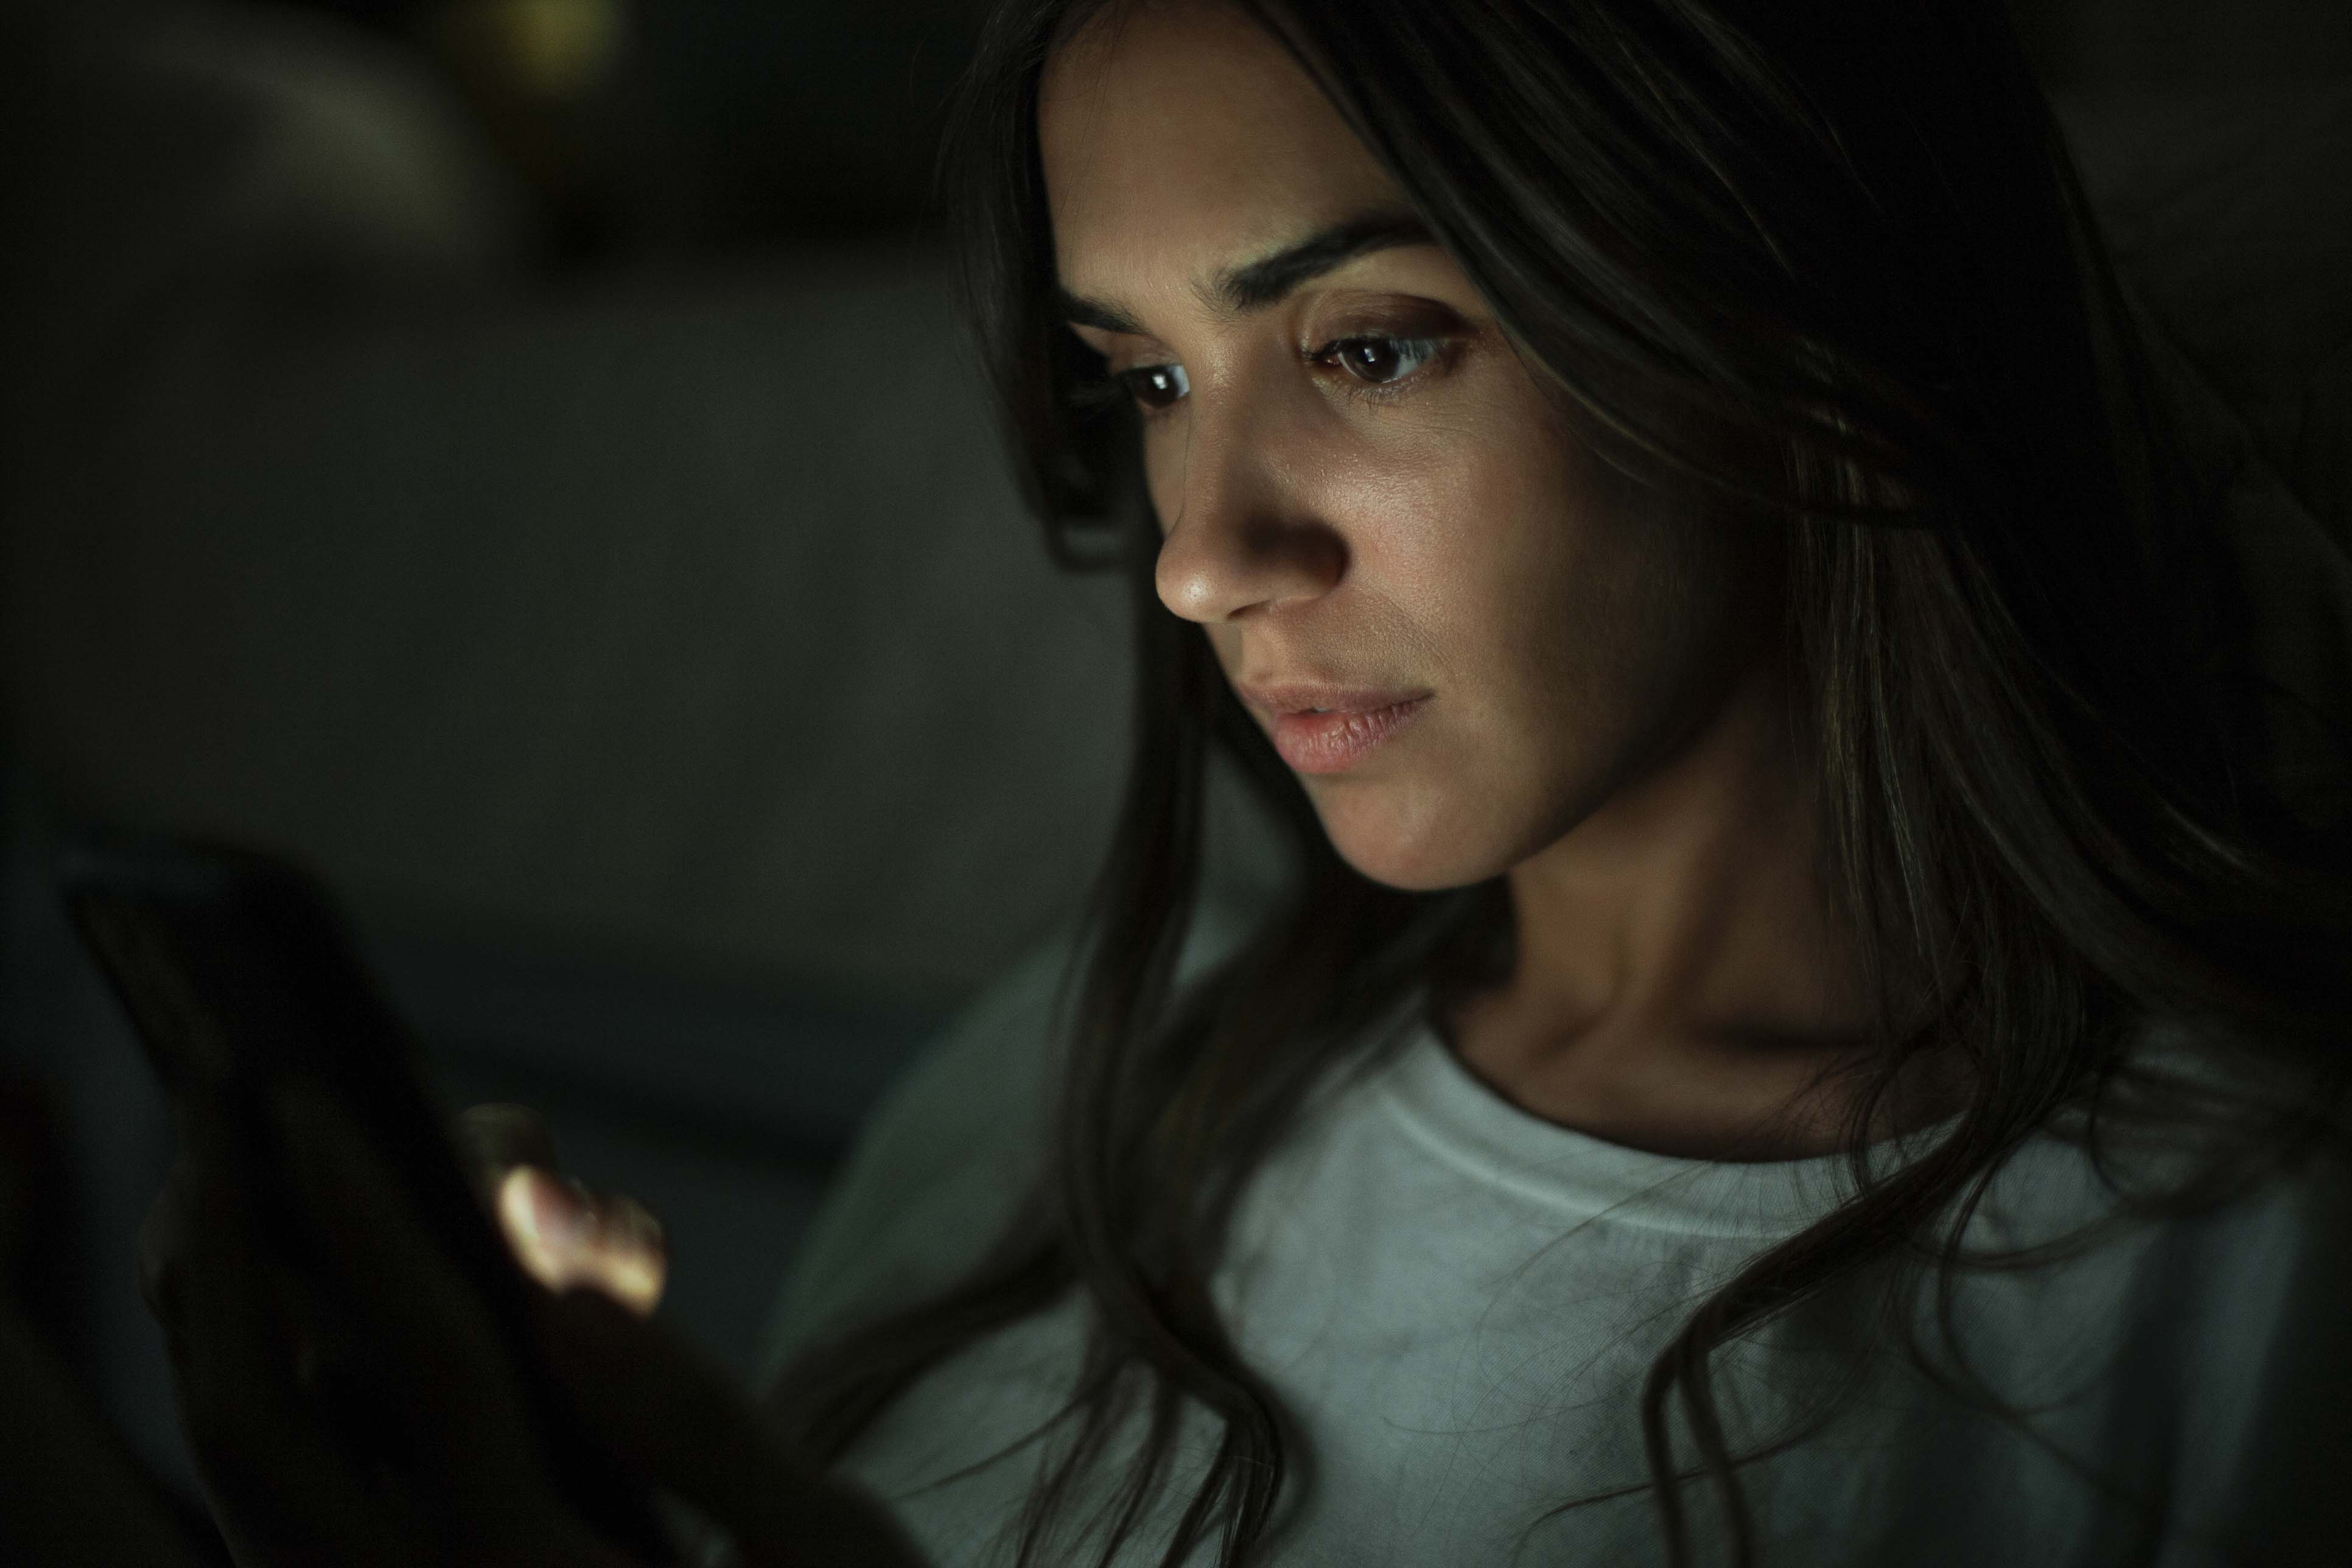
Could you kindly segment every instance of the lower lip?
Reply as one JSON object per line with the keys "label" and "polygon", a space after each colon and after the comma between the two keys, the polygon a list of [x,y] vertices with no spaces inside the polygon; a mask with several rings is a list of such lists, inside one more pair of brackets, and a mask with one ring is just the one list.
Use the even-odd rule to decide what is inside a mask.
{"label": "lower lip", "polygon": [[1425,705],[1426,698],[1417,698],[1367,712],[1283,713],[1275,717],[1273,740],[1277,752],[1288,767],[1305,774],[1339,773],[1357,764],[1404,725]]}

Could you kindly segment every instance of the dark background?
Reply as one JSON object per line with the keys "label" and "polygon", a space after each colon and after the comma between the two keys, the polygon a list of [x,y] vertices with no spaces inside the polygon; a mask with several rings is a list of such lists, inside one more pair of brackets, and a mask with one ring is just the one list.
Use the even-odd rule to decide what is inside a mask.
{"label": "dark background", "polygon": [[[1124,655],[1115,592],[1055,575],[1011,493],[945,289],[932,172],[942,107],[984,8],[969,0],[461,0],[259,5],[224,0],[0,0],[0,1210],[25,1356],[87,1399],[139,1464],[187,1489],[153,1334],[131,1283],[131,1237],[170,1155],[162,1109],[134,1048],[58,921],[46,860],[64,825],[88,819],[241,838],[308,859],[343,894],[452,1100],[515,1097],[547,1110],[569,1164],[646,1200],[672,1228],[672,1319],[738,1372],[824,1176],[879,1087],[978,985],[1072,919],[1106,837],[1124,748]],[[2325,525],[2345,528],[2352,384],[2352,4],[2319,0],[2021,0],[2018,19],[2137,289],[2265,467]],[[1276,876],[1239,810],[1223,811],[1218,879],[1239,897]],[[0,1479],[37,1473],[40,1424],[12,1419],[0,1355]]]}

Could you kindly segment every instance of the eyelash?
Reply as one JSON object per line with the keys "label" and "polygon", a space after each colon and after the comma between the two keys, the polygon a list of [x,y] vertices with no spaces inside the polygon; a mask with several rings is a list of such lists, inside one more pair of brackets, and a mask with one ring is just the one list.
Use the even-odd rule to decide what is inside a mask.
{"label": "eyelash", "polygon": [[[1331,340],[1305,356],[1308,363],[1339,372],[1346,395],[1372,402],[1389,402],[1410,392],[1432,366],[1444,363],[1454,346],[1451,339],[1438,336],[1409,336],[1379,332],[1360,332]],[[1146,421],[1172,411],[1190,394],[1189,380],[1179,363],[1167,362],[1111,373],[1097,365],[1073,389],[1074,399],[1082,408],[1101,409],[1132,405]],[[1406,356],[1419,355],[1414,368],[1389,382],[1370,384],[1340,366],[1338,357],[1349,349],[1381,343]],[[1157,408],[1144,402],[1137,394],[1138,378],[1172,369],[1186,382],[1184,393]]]}

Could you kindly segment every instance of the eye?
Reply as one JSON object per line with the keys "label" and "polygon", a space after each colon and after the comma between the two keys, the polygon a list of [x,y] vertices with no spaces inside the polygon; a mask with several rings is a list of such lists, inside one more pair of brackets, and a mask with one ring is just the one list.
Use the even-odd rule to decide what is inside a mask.
{"label": "eye", "polygon": [[1142,408],[1155,412],[1170,407],[1189,394],[1189,378],[1181,363],[1171,363],[1139,366],[1118,374],[1115,379]]}
{"label": "eye", "polygon": [[1356,380],[1370,385],[1387,385],[1408,377],[1437,359],[1444,350],[1443,338],[1402,338],[1372,333],[1337,340],[1315,353],[1315,362],[1341,368]]}

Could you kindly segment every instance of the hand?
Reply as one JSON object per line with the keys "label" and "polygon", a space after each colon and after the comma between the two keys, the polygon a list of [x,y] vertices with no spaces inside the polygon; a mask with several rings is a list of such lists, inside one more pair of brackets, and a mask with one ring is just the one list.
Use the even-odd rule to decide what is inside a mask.
{"label": "hand", "polygon": [[[272,1107],[291,1175],[290,1236],[273,1235],[238,1164],[243,1152],[229,1126],[203,1112],[184,1115],[184,1152],[142,1239],[142,1275],[168,1342],[179,1401],[215,1514],[241,1568],[452,1563],[470,1568],[619,1568],[629,1559],[572,1509],[542,1449],[522,1365],[359,1131],[330,1100],[288,1094]],[[919,1560],[876,1503],[797,1463],[732,1389],[661,1331],[594,1291],[530,1289],[530,1353],[580,1425],[628,1472],[693,1507],[732,1540],[745,1563],[909,1568]],[[361,1429],[328,1402],[320,1366],[335,1362],[367,1368],[374,1428]]]}
{"label": "hand", "polygon": [[667,1255],[663,1227],[650,1212],[626,1195],[597,1193],[561,1175],[551,1137],[538,1115],[522,1105],[478,1104],[459,1115],[455,1131],[461,1153],[467,1159],[485,1201],[525,1271],[558,1294],[577,1285],[597,1289],[642,1316],[653,1313],[666,1284]]}

